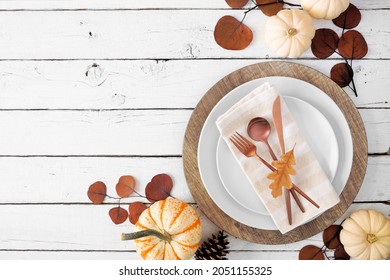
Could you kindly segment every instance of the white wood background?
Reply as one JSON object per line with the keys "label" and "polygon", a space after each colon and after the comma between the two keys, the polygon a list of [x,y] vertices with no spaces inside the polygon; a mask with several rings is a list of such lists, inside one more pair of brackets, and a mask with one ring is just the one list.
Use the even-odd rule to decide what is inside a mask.
{"label": "white wood background", "polygon": [[[105,180],[112,195],[118,177],[125,174],[135,175],[140,190],[156,174],[163,172],[170,174],[174,179],[173,195],[196,206],[185,182],[181,155],[184,132],[193,109],[204,93],[222,77],[243,66],[271,59],[280,59],[269,52],[262,39],[262,27],[266,18],[258,11],[251,12],[245,21],[254,31],[255,40],[246,50],[237,52],[223,50],[213,41],[213,26],[222,15],[229,14],[241,19],[244,10],[230,10],[223,0],[141,0],[105,1],[101,0],[61,1],[0,1],[0,259],[139,259],[132,242],[120,242],[120,233],[132,229],[129,223],[117,226],[110,221],[107,212],[113,205],[94,206],[89,203],[86,193],[88,186],[96,180]],[[390,215],[390,207],[383,202],[390,200],[390,103],[389,91],[390,85],[390,0],[351,0],[362,11],[362,21],[357,29],[363,33],[369,45],[369,52],[364,59],[354,62],[355,80],[359,95],[357,99],[350,90],[346,90],[358,108],[366,126],[369,144],[369,158],[367,174],[360,192],[355,201],[339,222],[357,209],[374,208]],[[229,257],[233,259],[297,259],[299,249],[308,244],[323,245],[319,234],[307,240],[291,244],[273,246],[249,243],[230,236],[231,250]],[[326,74],[339,59],[336,55],[324,61],[317,60],[309,50],[300,59],[292,61],[310,66]],[[219,230],[198,210],[203,222],[204,239]],[[316,20],[316,27],[330,27],[339,31],[331,22]]]}

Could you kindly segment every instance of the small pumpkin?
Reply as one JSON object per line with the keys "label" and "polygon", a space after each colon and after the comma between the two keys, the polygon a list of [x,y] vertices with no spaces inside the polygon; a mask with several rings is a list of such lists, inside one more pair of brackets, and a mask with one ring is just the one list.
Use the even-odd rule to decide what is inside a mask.
{"label": "small pumpkin", "polygon": [[137,253],[144,259],[151,260],[171,260],[190,259],[194,254],[198,248],[201,240],[202,235],[201,222],[195,210],[187,204],[177,199],[169,197],[169,198],[155,202],[150,207],[143,211],[135,225],[133,233],[126,233],[122,234],[122,240],[128,240],[135,239],[135,245]]}
{"label": "small pumpkin", "polygon": [[332,19],[336,18],[343,12],[348,8],[350,1],[348,0],[301,0],[301,4],[302,8],[308,12],[312,17],[319,19]]}
{"label": "small pumpkin", "polygon": [[383,213],[378,211],[369,209],[370,210],[359,210],[351,214],[352,215],[341,224],[343,228],[340,233],[340,241],[344,246],[345,251],[352,257],[350,258],[358,259],[373,260],[386,259],[390,257],[390,219],[386,218]]}
{"label": "small pumpkin", "polygon": [[265,27],[265,41],[272,52],[283,57],[297,58],[304,52],[311,46],[311,41],[315,34],[315,29],[312,23],[312,19],[305,11],[294,9],[290,10],[281,10],[275,15],[268,18]]}

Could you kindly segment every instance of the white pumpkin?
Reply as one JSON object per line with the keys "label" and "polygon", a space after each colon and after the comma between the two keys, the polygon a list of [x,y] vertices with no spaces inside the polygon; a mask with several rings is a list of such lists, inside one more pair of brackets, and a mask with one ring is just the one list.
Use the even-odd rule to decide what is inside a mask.
{"label": "white pumpkin", "polygon": [[340,241],[344,246],[345,251],[354,259],[364,259],[366,260],[371,259],[376,260],[385,259],[390,257],[390,219],[386,218],[382,212],[371,210],[359,210],[352,213],[350,217],[345,220],[342,225],[343,228],[340,233]]}
{"label": "white pumpkin", "polygon": [[297,58],[311,46],[311,41],[315,34],[315,29],[312,23],[312,18],[304,11],[296,9],[290,10],[281,10],[275,15],[268,18],[265,27],[265,41],[271,51],[283,57]]}
{"label": "white pumpkin", "polygon": [[308,12],[312,17],[319,19],[333,19],[337,17],[348,8],[350,1],[348,0],[301,0],[301,4],[302,8]]}

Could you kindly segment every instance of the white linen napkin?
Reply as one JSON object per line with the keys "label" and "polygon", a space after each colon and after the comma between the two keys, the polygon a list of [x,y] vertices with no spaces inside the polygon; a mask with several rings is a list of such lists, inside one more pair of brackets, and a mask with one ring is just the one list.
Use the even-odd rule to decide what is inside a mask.
{"label": "white linen napkin", "polygon": [[332,185],[309,146],[300,132],[298,127],[281,95],[281,106],[285,147],[286,153],[295,146],[294,153],[296,160],[295,170],[297,174],[291,177],[293,182],[321,207],[317,208],[297,193],[306,211],[303,214],[291,196],[292,225],[289,225],[284,194],[276,198],[272,196],[269,186],[272,181],[266,177],[271,171],[256,158],[244,156],[233,144],[229,139],[236,131],[256,145],[258,154],[271,164],[272,159],[265,144],[251,140],[246,131],[247,126],[250,120],[255,117],[262,117],[268,120],[271,126],[271,132],[268,141],[279,160],[281,154],[272,116],[272,109],[274,100],[279,94],[276,88],[272,85],[265,83],[254,90],[235,104],[225,113],[218,118],[216,124],[222,136],[257,194],[270,214],[278,229],[283,234],[303,224],[337,204],[340,200]]}

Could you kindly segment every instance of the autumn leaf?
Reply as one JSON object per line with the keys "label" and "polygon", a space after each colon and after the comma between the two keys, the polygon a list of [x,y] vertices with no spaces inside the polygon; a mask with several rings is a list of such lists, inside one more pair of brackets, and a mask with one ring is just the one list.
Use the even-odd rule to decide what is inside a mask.
{"label": "autumn leaf", "polygon": [[335,260],[349,260],[350,258],[350,257],[346,251],[345,250],[343,245],[341,245],[337,247],[334,253],[334,256]]}
{"label": "autumn leaf", "polygon": [[112,221],[116,224],[121,224],[126,221],[128,217],[128,213],[127,210],[119,206],[117,207],[115,207],[109,210],[109,215]]}
{"label": "autumn leaf", "polygon": [[324,230],[323,235],[323,241],[325,245],[328,249],[337,249],[341,244],[340,240],[339,239],[339,234],[342,228],[340,225],[332,225],[330,226]]}
{"label": "autumn leaf", "polygon": [[311,49],[314,55],[320,59],[324,59],[328,57],[334,53],[337,48],[339,40],[339,37],[336,32],[330,29],[326,28],[321,28],[316,30],[314,38],[312,40]]}
{"label": "autumn leaf", "polygon": [[129,175],[125,175],[120,177],[118,182],[116,186],[116,191],[120,198],[128,197],[131,193],[133,193],[135,186],[135,181],[134,177]]}
{"label": "autumn leaf", "polygon": [[233,8],[241,8],[245,6],[248,2],[250,0],[225,0],[228,5]]}
{"label": "autumn leaf", "polygon": [[339,51],[342,56],[349,59],[360,59],[364,57],[367,53],[368,51],[368,47],[366,42],[364,38],[361,33],[355,30],[349,30],[342,35],[339,41],[338,46]]}
{"label": "autumn leaf", "polygon": [[341,28],[346,29],[350,29],[354,28],[359,25],[359,24],[361,20],[361,14],[359,10],[355,5],[351,4],[350,4],[346,11],[340,14],[340,16],[332,20],[335,25]]}
{"label": "autumn leaf", "polygon": [[324,260],[325,258],[322,249],[316,246],[312,245],[307,245],[302,248],[299,253],[299,260]]}
{"label": "autumn leaf", "polygon": [[145,204],[142,202],[136,201],[138,202],[134,202],[129,205],[129,219],[132,224],[136,224],[139,218],[139,217],[146,208],[147,208]]}
{"label": "autumn leaf", "polygon": [[105,184],[99,180],[91,185],[90,186],[87,193],[88,198],[90,199],[93,204],[99,204],[103,203],[105,196],[106,198],[106,193],[107,189]]}
{"label": "autumn leaf", "polygon": [[147,185],[145,189],[145,194],[147,199],[152,203],[159,200],[163,200],[167,198],[169,196],[173,186],[173,182],[170,176],[166,174],[159,174],[155,176],[152,179]]}
{"label": "autumn leaf", "polygon": [[252,42],[253,38],[253,34],[250,28],[235,18],[231,16],[223,16],[217,23],[214,30],[214,38],[218,45],[225,49],[230,50],[240,50],[244,49]]}
{"label": "autumn leaf", "polygon": [[287,189],[291,189],[293,184],[291,180],[290,175],[295,175],[296,173],[295,169],[292,166],[296,164],[294,153],[294,148],[288,152],[282,155],[280,161],[277,160],[272,162],[272,165],[277,169],[267,176],[267,178],[273,181],[269,186],[270,189],[272,189],[272,194],[274,198],[278,197],[278,196],[282,195],[282,187],[286,187]]}
{"label": "autumn leaf", "polygon": [[274,0],[256,0],[256,3],[260,6],[258,6],[261,11],[267,16],[272,16],[276,15],[279,11],[283,9],[283,7],[284,3],[281,1],[278,2]]}
{"label": "autumn leaf", "polygon": [[338,63],[331,68],[330,75],[331,79],[341,87],[345,87],[349,85],[351,82],[353,78],[354,73],[353,70],[349,64],[345,63]]}

